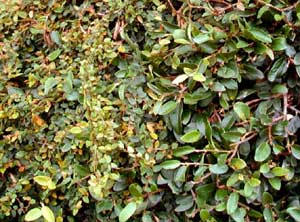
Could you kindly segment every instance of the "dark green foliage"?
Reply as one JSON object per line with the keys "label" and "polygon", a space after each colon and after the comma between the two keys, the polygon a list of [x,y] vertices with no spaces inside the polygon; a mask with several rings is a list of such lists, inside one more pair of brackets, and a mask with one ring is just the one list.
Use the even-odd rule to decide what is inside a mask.
{"label": "dark green foliage", "polygon": [[300,68],[300,5],[299,1],[255,0],[224,1],[220,0],[198,0],[180,1],[176,0],[118,1],[9,0],[0,2],[0,210],[0,221],[121,221],[145,222],[168,221],[246,221],[300,221],[299,178],[300,143],[299,136],[300,120],[299,116]]}

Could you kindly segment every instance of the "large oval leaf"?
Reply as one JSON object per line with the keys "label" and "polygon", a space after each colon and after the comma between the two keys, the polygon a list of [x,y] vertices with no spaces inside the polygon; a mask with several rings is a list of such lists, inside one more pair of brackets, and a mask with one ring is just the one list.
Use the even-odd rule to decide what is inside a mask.
{"label": "large oval leaf", "polygon": [[44,217],[47,222],[55,222],[55,218],[54,214],[50,208],[46,206],[42,206],[41,213],[42,211],[42,216]]}
{"label": "large oval leaf", "polygon": [[181,139],[182,141],[188,143],[192,143],[196,142],[200,139],[201,135],[199,131],[197,130],[193,130],[189,132],[182,136]]}
{"label": "large oval leaf", "polygon": [[186,155],[187,155],[194,152],[195,148],[191,146],[182,146],[184,147],[180,147],[174,150],[173,152],[174,156],[179,157]]}
{"label": "large oval leaf", "polygon": [[167,102],[161,106],[159,110],[158,109],[158,114],[161,115],[166,115],[170,113],[174,110],[176,109],[177,105],[178,104],[174,101],[169,101]]}
{"label": "large oval leaf", "polygon": [[52,190],[56,188],[56,185],[55,184],[50,177],[46,176],[36,176],[33,178],[35,182],[42,186],[45,186]]}
{"label": "large oval leaf", "polygon": [[295,146],[294,144],[291,148],[292,154],[296,159],[300,160],[300,146],[295,144]]}
{"label": "large oval leaf", "polygon": [[123,209],[122,210],[119,215],[119,222],[124,222],[128,221],[128,220],[134,213],[136,211],[137,205],[135,202],[130,202],[132,203],[127,204],[125,208]]}
{"label": "large oval leaf", "polygon": [[239,170],[244,168],[248,165],[246,163],[243,159],[237,158],[233,158],[231,162],[230,163],[230,167],[231,167],[235,170]]}
{"label": "large oval leaf", "polygon": [[234,104],[233,108],[235,112],[239,117],[240,119],[245,120],[249,118],[250,116],[250,109],[248,105],[242,102],[238,102]]}
{"label": "large oval leaf", "polygon": [[227,172],[228,170],[228,166],[224,164],[223,165],[217,164],[212,164],[214,165],[210,165],[209,169],[211,173],[216,174],[223,174]]}
{"label": "large oval leaf", "polygon": [[36,220],[41,217],[42,213],[40,209],[41,208],[34,208],[32,209],[26,213],[25,217],[25,221],[32,221]]}
{"label": "large oval leaf", "polygon": [[61,54],[62,50],[60,49],[58,49],[54,51],[49,54],[48,57],[49,61],[53,61]]}
{"label": "large oval leaf", "polygon": [[239,195],[237,192],[232,192],[234,193],[231,193],[228,199],[226,207],[228,215],[229,214],[233,214],[237,208],[238,207]]}
{"label": "large oval leaf", "polygon": [[257,147],[255,151],[255,155],[254,157],[255,161],[259,162],[263,162],[265,160],[269,157],[271,153],[271,149],[268,143],[266,142],[261,143],[258,147]]}
{"label": "large oval leaf", "polygon": [[35,182],[42,186],[48,186],[48,184],[51,179],[50,177],[46,176],[36,176],[33,178]]}
{"label": "large oval leaf", "polygon": [[44,90],[44,94],[47,95],[52,88],[57,85],[58,81],[53,77],[49,77],[45,82]]}
{"label": "large oval leaf", "polygon": [[298,207],[291,207],[287,209],[287,212],[295,221],[300,222],[300,208]]}
{"label": "large oval leaf", "polygon": [[270,35],[265,31],[259,28],[252,28],[249,30],[253,37],[258,40],[265,43],[271,43],[272,41],[272,39]]}
{"label": "large oval leaf", "polygon": [[164,169],[168,170],[171,169],[175,169],[180,166],[180,161],[178,160],[167,160],[163,162],[159,165],[159,166]]}

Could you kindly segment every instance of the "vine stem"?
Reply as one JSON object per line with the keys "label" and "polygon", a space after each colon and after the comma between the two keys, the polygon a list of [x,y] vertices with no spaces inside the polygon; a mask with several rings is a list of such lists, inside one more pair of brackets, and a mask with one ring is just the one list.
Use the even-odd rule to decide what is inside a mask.
{"label": "vine stem", "polygon": [[279,8],[273,5],[262,0],[257,0],[257,3],[265,5],[272,9],[273,9],[279,12],[284,12],[292,9],[296,7],[298,3],[298,1],[296,1],[293,5],[283,8]]}
{"label": "vine stem", "polygon": [[[287,116],[288,100],[288,95],[286,92],[283,96],[283,112],[284,120],[287,120]],[[285,135],[283,136],[287,137],[288,135],[288,131],[286,126],[285,129]]]}
{"label": "vine stem", "polygon": [[[252,139],[253,138],[257,135],[257,132],[252,131],[250,132],[249,132],[245,134],[244,135],[241,140],[241,141],[231,144],[231,146],[234,146],[234,148],[230,157],[228,160],[228,163],[231,163],[232,160],[236,154],[238,150],[240,144],[241,144]],[[251,136],[248,136],[249,135]]]}
{"label": "vine stem", "polygon": [[196,150],[192,152],[199,153],[230,153],[233,151],[231,150]]}
{"label": "vine stem", "polygon": [[192,181],[192,184],[197,184],[201,183],[207,178],[212,175],[211,174],[210,172],[208,173],[202,177],[197,181]]}

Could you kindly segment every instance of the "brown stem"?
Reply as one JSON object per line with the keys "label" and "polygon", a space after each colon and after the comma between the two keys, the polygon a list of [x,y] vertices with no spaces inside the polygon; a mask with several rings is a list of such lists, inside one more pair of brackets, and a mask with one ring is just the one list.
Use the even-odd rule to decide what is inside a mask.
{"label": "brown stem", "polygon": [[208,173],[202,177],[197,181],[192,181],[192,184],[197,184],[201,183],[207,178],[212,175],[211,174],[210,172]]}
{"label": "brown stem", "polygon": [[[231,155],[227,161],[229,163],[231,163],[232,160],[236,154],[238,150],[240,144],[241,144],[252,139],[253,138],[257,135],[257,133],[252,131],[253,132],[249,132],[244,135],[241,139],[241,141],[231,144],[231,146],[234,146],[234,148]],[[247,136],[250,134],[250,135],[248,138]]]}
{"label": "brown stem", "polygon": [[300,110],[299,110],[296,108],[292,106],[288,105],[287,108],[293,111],[297,114],[300,114]]}
{"label": "brown stem", "polygon": [[[288,95],[286,92],[283,96],[283,112],[284,120],[287,120],[287,115],[288,99]],[[285,137],[287,137],[288,133],[287,127],[285,127]]]}
{"label": "brown stem", "polygon": [[282,12],[290,10],[296,7],[298,3],[298,1],[296,1],[293,5],[283,8],[279,8],[273,5],[262,0],[257,0],[256,2],[260,4],[268,6],[270,8],[275,10],[279,12]]}
{"label": "brown stem", "polygon": [[210,153],[230,153],[233,151],[231,150],[196,150],[193,152],[198,153],[205,153],[203,154]]}
{"label": "brown stem", "polygon": [[272,145],[273,144],[272,137],[272,125],[269,125],[268,128],[268,136],[269,144]]}
{"label": "brown stem", "polygon": [[191,162],[184,162],[186,163],[181,163],[181,165],[186,166],[209,166],[210,164],[201,163]]}

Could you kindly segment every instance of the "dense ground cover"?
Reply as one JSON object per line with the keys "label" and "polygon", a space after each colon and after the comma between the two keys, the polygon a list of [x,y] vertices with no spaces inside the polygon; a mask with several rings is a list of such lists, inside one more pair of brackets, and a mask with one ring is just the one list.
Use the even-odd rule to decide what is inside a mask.
{"label": "dense ground cover", "polygon": [[145,222],[172,221],[278,221],[300,221],[299,180],[300,146],[299,135],[300,121],[299,117],[300,35],[300,2],[284,0],[240,0],[236,1],[212,0],[192,0],[186,1],[164,0],[65,0],[10,0],[0,1],[0,221],[141,221]]}

